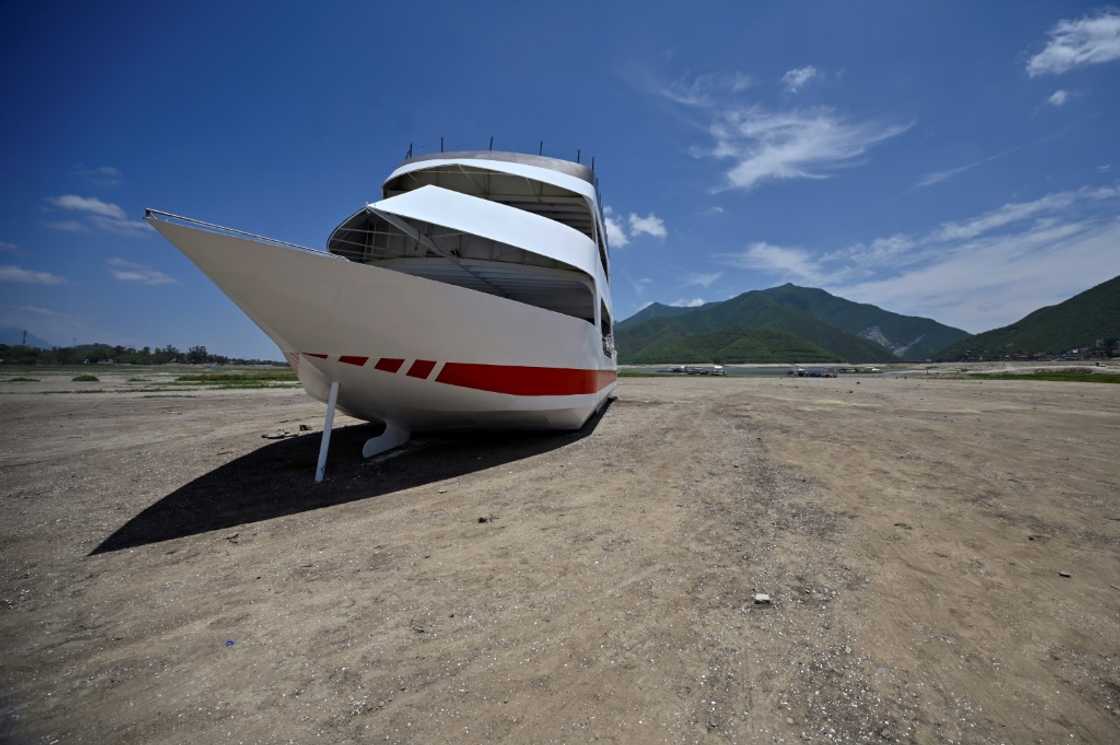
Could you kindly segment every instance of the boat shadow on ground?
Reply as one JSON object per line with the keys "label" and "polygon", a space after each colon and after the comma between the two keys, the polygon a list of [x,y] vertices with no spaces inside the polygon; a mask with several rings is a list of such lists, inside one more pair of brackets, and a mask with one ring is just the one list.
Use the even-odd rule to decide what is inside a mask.
{"label": "boat shadow on ground", "polygon": [[392,456],[363,460],[360,455],[364,441],[378,432],[374,425],[357,425],[333,430],[326,481],[316,484],[313,479],[320,441],[319,432],[266,445],[189,482],[136,515],[96,547],[90,555],[116,551],[379,496],[480,471],[564,447],[592,434],[610,404],[606,405],[579,430],[571,432],[466,432],[418,440]]}

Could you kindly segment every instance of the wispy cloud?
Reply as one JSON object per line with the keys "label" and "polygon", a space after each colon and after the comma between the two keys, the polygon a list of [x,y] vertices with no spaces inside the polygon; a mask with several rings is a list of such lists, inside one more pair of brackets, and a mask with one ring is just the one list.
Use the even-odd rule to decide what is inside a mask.
{"label": "wispy cloud", "polygon": [[83,178],[92,184],[99,186],[114,186],[120,183],[123,178],[123,174],[118,168],[111,166],[102,166],[89,168],[80,166],[75,169],[75,174]]}
{"label": "wispy cloud", "polygon": [[754,242],[738,253],[722,257],[732,266],[758,271],[774,279],[801,281],[820,286],[850,299],[879,304],[899,312],[933,315],[942,321],[976,332],[1011,322],[1042,304],[1058,301],[1120,272],[1120,216],[1120,186],[1103,186],[1050,193],[1030,201],[1008,203],[965,219],[945,222],[925,232],[898,233],[828,252],[811,252],[803,248]]}
{"label": "wispy cloud", "polygon": [[730,73],[709,73],[686,77],[667,83],[652,83],[651,86],[655,92],[675,103],[686,106],[699,107],[711,106],[725,95],[739,93],[751,87],[753,82],[750,76],[740,71]]}
{"label": "wispy cloud", "polygon": [[811,65],[807,65],[802,67],[791,69],[783,74],[781,81],[787,92],[796,93],[805,85],[817,75],[817,69]]}
{"label": "wispy cloud", "polygon": [[946,222],[930,236],[934,240],[945,241],[970,239],[1014,223],[1020,222],[1042,214],[1055,212],[1069,207],[1078,201],[1115,199],[1120,196],[1120,189],[1113,187],[1086,187],[1079,190],[1053,193],[1029,202],[1009,203],[967,220],[959,222]]}
{"label": "wispy cloud", "polygon": [[836,170],[853,165],[873,147],[910,129],[913,123],[893,124],[848,121],[827,107],[806,111],[772,112],[757,106],[725,109],[719,113],[709,129],[715,146],[697,154],[732,162],[725,174],[725,188],[750,189],[770,180],[829,178]]}
{"label": "wispy cloud", "polygon": [[1070,93],[1066,90],[1060,89],[1057,90],[1048,97],[1047,103],[1055,107],[1060,107],[1066,104],[1070,97]]}
{"label": "wispy cloud", "polygon": [[1105,278],[1120,273],[1120,255],[1115,251],[1120,242],[1120,221],[1114,219],[1102,221],[1080,221],[1033,225],[1014,231],[947,247],[937,260],[888,277],[830,288],[849,298],[884,305],[895,311],[935,316],[941,321],[976,332],[1011,323],[1039,306],[1060,301],[1095,284]]}
{"label": "wispy cloud", "polygon": [[65,284],[65,278],[48,272],[32,270],[13,265],[0,266],[0,282],[8,282],[28,284],[51,285]]}
{"label": "wispy cloud", "polygon": [[697,297],[692,298],[679,298],[671,303],[672,306],[685,307],[697,307],[705,304],[704,299]]}
{"label": "wispy cloud", "polygon": [[753,242],[740,252],[723,254],[716,257],[730,266],[745,269],[758,270],[769,274],[817,283],[825,279],[818,261],[808,252],[802,248],[776,245],[764,242]]}
{"label": "wispy cloud", "polygon": [[117,204],[102,201],[97,198],[70,194],[46,198],[48,206],[64,211],[76,213],[85,218],[85,223],[72,219],[47,221],[48,227],[69,232],[81,232],[89,228],[110,232],[120,235],[139,236],[152,233],[153,229],[144,221],[129,220],[124,210]]}
{"label": "wispy cloud", "polygon": [[712,272],[710,273],[690,273],[685,280],[685,285],[690,285],[699,286],[707,289],[723,276],[724,272]]}
{"label": "wispy cloud", "polygon": [[127,216],[122,208],[115,204],[104,202],[95,197],[85,197],[77,195],[61,195],[63,196],[50,197],[46,200],[50,205],[64,210],[78,212],[118,220],[126,220]]}
{"label": "wispy cloud", "polygon": [[109,258],[106,263],[110,266],[110,273],[116,279],[121,281],[136,282],[146,285],[154,286],[175,283],[176,280],[163,272],[149,267],[119,258]]}
{"label": "wispy cloud", "polygon": [[0,252],[5,253],[17,253],[19,250],[17,245],[10,242],[0,241]]}
{"label": "wispy cloud", "polygon": [[1061,19],[1049,33],[1049,41],[1044,49],[1030,58],[1027,64],[1027,72],[1032,77],[1049,74],[1062,74],[1077,67],[1108,62],[1120,59],[1120,12],[1108,10],[1093,16],[1086,16],[1075,20]]}
{"label": "wispy cloud", "polygon": [[945,182],[956,176],[971,170],[998,158],[1002,157],[1003,153],[991,156],[960,166],[939,171],[935,171],[924,174],[914,185],[917,189],[931,186]]}

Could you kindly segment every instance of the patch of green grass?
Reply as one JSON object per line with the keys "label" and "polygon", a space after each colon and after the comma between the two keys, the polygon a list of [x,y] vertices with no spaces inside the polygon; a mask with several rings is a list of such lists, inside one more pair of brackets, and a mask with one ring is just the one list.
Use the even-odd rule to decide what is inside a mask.
{"label": "patch of green grass", "polygon": [[72,378],[72,382],[99,382],[99,378],[97,376],[90,374],[81,374]]}
{"label": "patch of green grass", "polygon": [[5,382],[40,382],[40,380],[38,379],[27,377],[20,377],[19,376],[10,378]]}
{"label": "patch of green grass", "polygon": [[618,369],[618,376],[622,378],[634,378],[657,377],[666,377],[669,375],[646,369],[624,369]]}
{"label": "patch of green grass", "polygon": [[970,375],[974,379],[1019,380],[1065,382],[1083,382],[1120,384],[1120,373],[1098,373],[1076,370],[1057,370],[1055,371],[1040,371],[1024,373],[974,373]]}
{"label": "patch of green grass", "polygon": [[297,378],[295,372],[290,370],[267,370],[232,373],[194,373],[181,375],[176,378],[176,383],[214,384],[227,384],[236,385],[252,383],[285,382],[296,382]]}

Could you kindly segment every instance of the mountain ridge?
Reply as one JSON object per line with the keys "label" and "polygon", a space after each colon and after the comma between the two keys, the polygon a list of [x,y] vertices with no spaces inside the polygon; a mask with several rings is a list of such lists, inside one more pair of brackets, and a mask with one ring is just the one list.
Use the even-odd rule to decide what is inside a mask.
{"label": "mountain ridge", "polygon": [[615,326],[621,363],[710,362],[891,362],[905,355],[930,355],[934,348],[968,336],[967,332],[949,327],[927,318],[904,316],[867,304],[858,304],[817,289],[788,285],[745,292],[730,299],[689,308],[652,303]]}

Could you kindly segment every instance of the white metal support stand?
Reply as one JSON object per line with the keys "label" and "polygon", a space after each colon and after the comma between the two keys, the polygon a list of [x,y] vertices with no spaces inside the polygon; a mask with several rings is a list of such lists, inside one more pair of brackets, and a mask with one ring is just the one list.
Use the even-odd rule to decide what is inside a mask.
{"label": "white metal support stand", "polygon": [[339,385],[338,381],[333,381],[330,386],[323,430],[315,475],[315,482],[323,482],[327,460]]}

